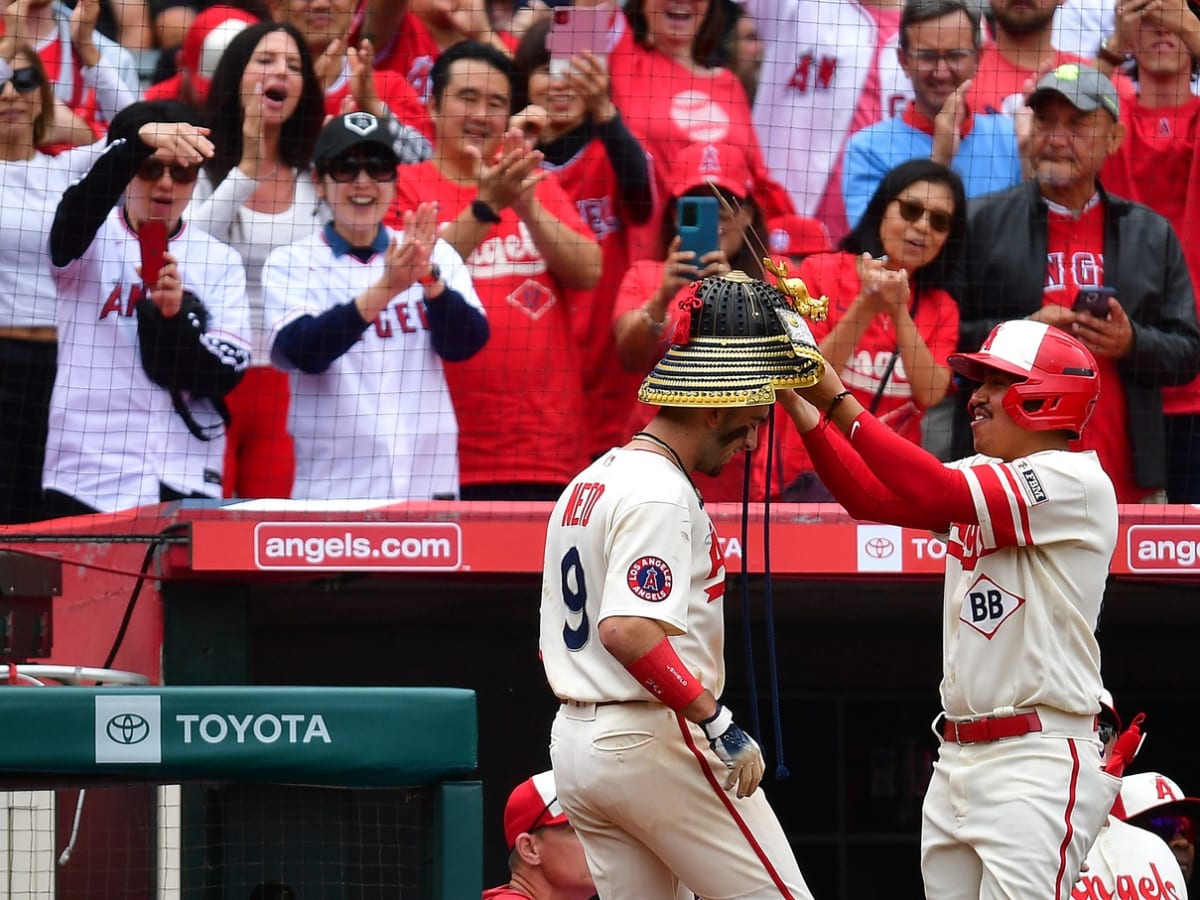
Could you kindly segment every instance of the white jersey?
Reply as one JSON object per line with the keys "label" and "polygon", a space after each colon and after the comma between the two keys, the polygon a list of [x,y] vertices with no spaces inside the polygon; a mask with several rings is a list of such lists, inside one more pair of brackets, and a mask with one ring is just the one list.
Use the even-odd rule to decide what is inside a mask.
{"label": "white jersey", "polygon": [[1114,0],[1065,0],[1055,10],[1051,34],[1051,42],[1056,49],[1088,58],[1094,57],[1100,44],[1114,29]]}
{"label": "white jersey", "polygon": [[679,658],[717,698],[724,687],[724,562],[715,528],[689,481],[672,462],[654,452],[613,448],[573,479],[559,499],[549,520],[542,591],[540,648],[550,688],[560,698],[588,702],[650,699],[650,695],[601,643],[596,629],[608,616],[631,616],[654,619],[663,625]]}
{"label": "white jersey", "polygon": [[183,399],[194,421],[212,440],[204,441],[194,436],[178,413],[169,419],[166,443],[167,451],[163,456],[162,483],[175,492],[185,496],[199,495],[219,499],[222,495],[224,456],[226,442],[224,423],[209,399],[191,397],[183,391]]}
{"label": "white jersey", "polygon": [[[441,360],[434,349],[425,319],[424,288],[415,284],[394,297],[355,345],[318,375],[292,371],[289,427],[296,445],[296,471],[292,495],[296,499],[429,499],[439,496],[458,496],[457,422]],[[385,268],[382,252],[365,262],[348,253],[337,255],[320,230],[304,240],[271,252],[263,269],[264,305],[272,348],[281,329],[302,316],[318,316],[332,307],[350,302],[380,278]],[[432,257],[447,285],[478,310],[483,310],[463,260],[449,244],[438,239]],[[287,369],[288,364],[273,353],[273,362]],[[389,240],[399,233],[388,229]]]}
{"label": "white jersey", "polygon": [[[138,237],[127,225],[120,207],[112,209],[84,254],[53,273],[58,289],[58,370],[52,397],[43,486],[65,493],[103,512],[159,502],[159,488],[169,465],[185,468],[190,449],[177,439],[178,427],[187,430],[173,408],[169,391],[153,383],[145,372],[139,348],[136,308],[144,289],[135,267],[141,264]],[[237,253],[207,234],[185,224],[170,240],[169,250],[176,257],[183,286],[203,302],[209,314],[205,342],[223,357],[230,351],[249,355],[244,273]]]}
{"label": "white jersey", "polygon": [[1007,707],[1023,708],[1043,705],[1076,715],[1096,714],[1101,687],[1099,646],[1094,636],[1117,535],[1117,505],[1113,486],[1094,453],[1051,450],[1006,463],[979,455],[949,464],[965,473],[981,524],[952,527],[947,543],[944,607],[944,675],[941,687],[943,708],[952,718],[983,714]]}
{"label": "white jersey", "polygon": [[1109,816],[1106,827],[1101,831],[1086,858],[1088,870],[1082,873],[1071,894],[1072,900],[1188,900],[1187,886],[1178,862],[1170,847],[1156,834]]}
{"label": "white jersey", "polygon": [[[852,132],[901,113],[913,94],[910,82],[898,63],[896,36],[880,41],[880,28],[871,10],[854,0],[745,0],[745,5],[765,43],[764,58],[752,116],[770,171],[784,183],[799,213],[815,216],[842,214],[840,177],[833,177]],[[837,238],[847,230],[845,224],[825,221]],[[827,191],[837,195],[825,199]]]}
{"label": "white jersey", "polygon": [[47,327],[56,325],[55,308],[56,290],[52,275],[46,244],[57,206],[66,187],[86,173],[106,147],[100,142],[67,151],[56,156],[38,153],[28,160],[0,161],[0,194],[4,199],[4,226],[0,230],[0,327]]}

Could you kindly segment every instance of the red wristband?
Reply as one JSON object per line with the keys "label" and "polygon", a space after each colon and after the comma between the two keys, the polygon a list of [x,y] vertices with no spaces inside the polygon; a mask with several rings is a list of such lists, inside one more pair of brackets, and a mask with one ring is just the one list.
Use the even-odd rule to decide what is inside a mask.
{"label": "red wristband", "polygon": [[704,692],[704,687],[679,658],[666,636],[644,655],[626,666],[627,670],[657,699],[673,710],[680,711],[691,703]]}

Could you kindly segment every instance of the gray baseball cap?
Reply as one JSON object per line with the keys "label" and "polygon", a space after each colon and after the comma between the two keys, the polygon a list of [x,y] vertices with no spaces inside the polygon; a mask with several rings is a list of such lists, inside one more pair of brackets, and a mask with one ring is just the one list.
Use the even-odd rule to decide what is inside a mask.
{"label": "gray baseball cap", "polygon": [[1111,80],[1091,66],[1074,63],[1064,63],[1043,75],[1037,82],[1033,94],[1029,97],[1028,105],[1034,107],[1041,96],[1050,93],[1057,93],[1082,112],[1090,112],[1101,107],[1115,119],[1119,119],[1119,103],[1117,91]]}

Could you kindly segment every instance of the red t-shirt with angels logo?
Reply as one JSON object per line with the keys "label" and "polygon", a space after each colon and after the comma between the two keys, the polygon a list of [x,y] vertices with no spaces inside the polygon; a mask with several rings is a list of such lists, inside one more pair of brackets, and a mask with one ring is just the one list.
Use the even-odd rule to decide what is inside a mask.
{"label": "red t-shirt with angels logo", "polygon": [[[583,354],[573,339],[566,292],[549,270],[525,225],[511,208],[501,211],[501,222],[491,228],[466,262],[488,317],[491,337],[481,351],[466,361],[445,363],[445,372],[458,419],[461,485],[522,482],[565,485],[584,465],[580,435],[588,420],[582,387]],[[451,222],[478,196],[476,185],[459,185],[444,177],[432,162],[400,166],[395,204],[385,223],[400,228],[402,213],[428,201],[437,201],[439,222]],[[554,177],[549,175],[535,187],[537,199],[547,211],[583,236],[593,236]]]}

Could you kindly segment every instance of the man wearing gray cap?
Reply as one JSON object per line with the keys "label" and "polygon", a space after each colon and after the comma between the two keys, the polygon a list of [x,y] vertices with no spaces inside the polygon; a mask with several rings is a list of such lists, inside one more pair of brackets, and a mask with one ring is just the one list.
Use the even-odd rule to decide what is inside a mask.
{"label": "man wearing gray cap", "polygon": [[[1068,63],[1045,73],[1027,102],[1033,111],[1029,152],[1033,181],[974,201],[970,209],[959,339],[960,349],[975,349],[999,321],[1025,317],[1059,327],[1082,341],[1099,363],[1102,399],[1087,435],[1072,447],[1096,452],[1122,503],[1161,501],[1166,476],[1162,387],[1187,383],[1200,369],[1200,335],[1190,279],[1179,241],[1166,219],[1146,207],[1107,193],[1096,177],[1106,158],[1115,152],[1124,137],[1117,92],[1109,79],[1088,65]],[[971,438],[964,405],[956,419],[956,457],[969,453]]]}

